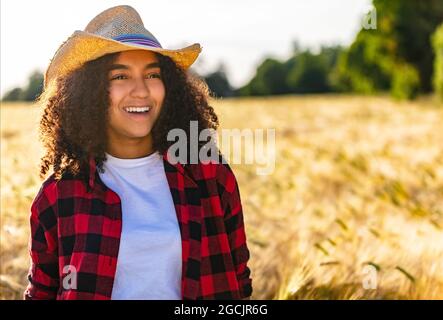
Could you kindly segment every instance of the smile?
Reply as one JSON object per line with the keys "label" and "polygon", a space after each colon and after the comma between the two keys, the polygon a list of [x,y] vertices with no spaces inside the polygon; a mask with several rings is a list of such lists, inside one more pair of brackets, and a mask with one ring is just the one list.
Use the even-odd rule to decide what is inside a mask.
{"label": "smile", "polygon": [[125,107],[124,110],[129,113],[146,113],[150,111],[151,107],[149,106],[138,107],[134,107],[130,106],[131,107]]}

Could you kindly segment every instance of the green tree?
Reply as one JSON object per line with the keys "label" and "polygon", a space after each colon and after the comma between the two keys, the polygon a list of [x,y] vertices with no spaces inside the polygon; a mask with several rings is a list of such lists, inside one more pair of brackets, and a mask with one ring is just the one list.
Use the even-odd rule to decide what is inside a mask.
{"label": "green tree", "polygon": [[373,30],[364,30],[359,32],[356,39],[350,47],[339,57],[337,65],[338,81],[342,89],[346,91],[355,91],[361,93],[371,94],[377,91],[389,89],[392,75],[391,74],[394,67],[394,62],[389,51],[389,41],[387,42],[376,34],[373,34]]}
{"label": "green tree", "polygon": [[298,93],[317,93],[329,91],[327,61],[323,55],[315,55],[308,51],[306,51],[297,56],[297,64],[289,73],[287,77],[287,82],[291,92]]}
{"label": "green tree", "polygon": [[2,99],[2,101],[16,101],[23,100],[23,90],[19,87],[17,87],[10,90],[5,93]]}
{"label": "green tree", "polygon": [[42,93],[43,87],[44,78],[43,74],[39,71],[35,71],[30,75],[27,86],[24,91],[24,99],[27,101],[33,101]]}
{"label": "green tree", "polygon": [[43,87],[44,78],[43,74],[39,71],[35,71],[28,77],[28,82],[25,88],[16,87],[9,91],[4,94],[2,101],[33,101],[42,93]]}
{"label": "green tree", "polygon": [[420,82],[418,71],[410,64],[404,64],[402,65],[398,65],[393,75],[391,91],[392,96],[398,99],[414,99],[417,95]]}
{"label": "green tree", "polygon": [[229,97],[234,95],[234,91],[226,75],[225,66],[222,64],[220,64],[217,70],[205,76],[204,78],[209,88],[213,95],[220,97]]}
{"label": "green tree", "polygon": [[287,91],[285,80],[287,72],[285,68],[284,64],[274,59],[268,58],[257,68],[256,73],[252,80],[244,87],[240,89],[240,95],[249,95],[258,96],[278,94],[286,93]]}
{"label": "green tree", "polygon": [[293,42],[293,55],[287,60],[283,62],[268,58],[258,67],[255,75],[251,81],[246,85],[238,90],[239,95],[272,95],[296,93],[313,93],[328,92],[334,90],[330,77],[330,75],[342,50],[340,46],[328,47],[322,47],[320,53],[316,54],[312,53],[308,50],[302,50],[297,42]]}
{"label": "green tree", "polygon": [[[362,28],[350,48],[344,52],[337,66],[337,78],[342,89],[349,89],[359,92],[371,93],[382,90],[390,90],[395,96],[414,97],[418,91],[429,92],[431,88],[432,67],[434,58],[431,48],[430,36],[437,25],[443,21],[443,1],[439,0],[418,1],[412,0],[372,0],[377,16],[377,25],[375,30]],[[413,77],[417,72],[419,81],[412,79],[407,85],[398,70],[406,72],[403,77],[409,76]],[[410,91],[399,94],[401,88]]]}
{"label": "green tree", "polygon": [[443,101],[443,23],[437,29],[433,35],[432,39],[434,51],[435,56],[434,67],[433,81],[434,89],[441,101]]}

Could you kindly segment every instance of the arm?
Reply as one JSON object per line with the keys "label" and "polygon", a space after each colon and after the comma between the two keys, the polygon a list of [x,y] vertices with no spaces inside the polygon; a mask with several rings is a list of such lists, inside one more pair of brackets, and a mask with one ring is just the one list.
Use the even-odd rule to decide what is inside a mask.
{"label": "arm", "polygon": [[234,174],[228,164],[220,164],[224,172],[221,173],[224,186],[224,191],[221,196],[225,222],[226,230],[230,244],[231,252],[235,266],[240,292],[240,299],[249,300],[252,293],[252,280],[250,277],[251,271],[247,264],[250,258],[250,254],[247,243],[242,206],[238,184]]}
{"label": "arm", "polygon": [[31,261],[31,265],[29,269],[28,276],[29,283],[23,295],[25,300],[56,299],[57,292],[59,287],[59,276],[57,246],[57,221],[53,206],[45,192],[52,192],[55,186],[48,186],[48,190],[42,187],[31,205],[31,213],[30,218],[31,236],[29,242],[29,250]]}

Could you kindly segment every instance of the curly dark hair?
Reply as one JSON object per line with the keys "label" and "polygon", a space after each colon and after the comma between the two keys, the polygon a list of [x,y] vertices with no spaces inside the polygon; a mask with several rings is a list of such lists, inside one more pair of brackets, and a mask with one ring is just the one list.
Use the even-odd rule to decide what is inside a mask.
{"label": "curly dark hair", "polygon": [[[105,150],[107,143],[106,125],[108,120],[108,108],[110,104],[108,72],[119,53],[113,53],[88,62],[81,67],[64,77],[58,79],[54,88],[45,90],[38,100],[44,109],[39,126],[40,138],[47,152],[41,159],[40,176],[43,180],[51,165],[53,168],[55,179],[61,179],[64,174],[75,176],[87,181],[90,155],[94,157],[98,170],[103,171],[103,163],[106,159]],[[166,91],[162,109],[152,129],[153,143],[153,149],[163,154],[174,142],[166,140],[169,130],[179,128],[185,131],[189,137],[190,121],[198,121],[199,132],[204,129],[217,129],[219,124],[217,115],[212,107],[208,104],[209,90],[205,82],[195,75],[182,69],[170,57],[155,53],[160,65],[161,75]],[[200,147],[206,142],[198,142]]]}

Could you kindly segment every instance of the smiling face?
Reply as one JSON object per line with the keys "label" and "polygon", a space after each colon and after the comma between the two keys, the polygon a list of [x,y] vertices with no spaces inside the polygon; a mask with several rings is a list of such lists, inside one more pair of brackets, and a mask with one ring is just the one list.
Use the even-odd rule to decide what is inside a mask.
{"label": "smiling face", "polygon": [[[165,96],[165,88],[161,76],[160,69],[156,55],[152,51],[134,50],[120,53],[112,65],[108,75],[110,104],[109,109],[109,120],[107,129],[108,139],[108,144],[107,148],[109,153],[121,157],[133,157],[130,155],[137,155],[142,156],[147,153],[152,146],[152,136],[151,131],[160,113]],[[135,150],[141,150],[137,153]]]}

